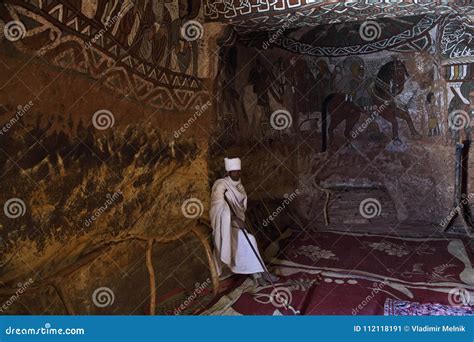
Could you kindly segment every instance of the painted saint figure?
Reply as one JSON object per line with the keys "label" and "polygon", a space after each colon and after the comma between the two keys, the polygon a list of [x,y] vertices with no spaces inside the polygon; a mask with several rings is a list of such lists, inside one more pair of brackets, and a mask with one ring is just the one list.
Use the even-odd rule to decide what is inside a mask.
{"label": "painted saint figure", "polygon": [[427,96],[425,106],[428,116],[428,136],[438,136],[441,134],[439,125],[437,112],[439,109],[436,104],[435,97],[434,99],[434,95],[431,91]]}
{"label": "painted saint figure", "polygon": [[250,70],[249,77],[249,83],[253,86],[253,90],[257,96],[257,104],[263,108],[265,113],[269,116],[270,112],[270,103],[269,98],[267,93],[271,86],[269,74],[259,59],[257,59],[254,67]]}

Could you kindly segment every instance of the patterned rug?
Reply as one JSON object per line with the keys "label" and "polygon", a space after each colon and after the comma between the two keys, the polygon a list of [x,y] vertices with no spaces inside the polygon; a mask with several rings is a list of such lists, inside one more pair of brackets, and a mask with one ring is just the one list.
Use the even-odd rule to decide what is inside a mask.
{"label": "patterned rug", "polygon": [[404,301],[387,298],[386,303],[385,301],[384,315],[389,316],[395,315],[396,316],[470,316],[474,315],[474,307],[466,306],[452,306],[435,303],[429,303],[423,304],[416,302]]}
{"label": "patterned rug", "polygon": [[273,289],[271,286],[255,288],[250,278],[232,291],[222,297],[203,314],[220,315],[291,315],[295,314],[310,315],[383,315],[386,299],[424,303],[437,303],[448,306],[456,306],[461,300],[472,306],[474,299],[474,272],[471,261],[471,251],[468,247],[468,242],[458,238],[408,238],[341,232],[313,232],[309,235],[294,231],[290,231],[285,237],[265,251],[266,260],[271,260],[270,264],[272,271],[281,277]]}
{"label": "patterned rug", "polygon": [[[218,299],[237,287],[245,280],[245,277],[239,276],[234,276],[220,282],[220,290],[219,297],[214,296],[212,286],[210,279],[201,284],[197,283],[193,289],[177,288],[157,298],[156,315],[198,315],[206,309],[214,304]],[[144,305],[143,310],[144,314],[149,315],[149,304],[148,302]]]}

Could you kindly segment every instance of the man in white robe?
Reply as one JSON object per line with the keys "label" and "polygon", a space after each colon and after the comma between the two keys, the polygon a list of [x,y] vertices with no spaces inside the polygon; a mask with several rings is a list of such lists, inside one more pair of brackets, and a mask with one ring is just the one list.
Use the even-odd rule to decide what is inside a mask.
{"label": "man in white robe", "polygon": [[[279,279],[265,271],[258,258],[263,262],[258,249],[255,237],[246,229],[245,214],[247,207],[247,196],[240,179],[241,162],[239,158],[229,159],[225,157],[225,168],[227,172],[227,176],[216,181],[212,188],[210,213],[211,223],[213,229],[214,245],[214,255],[219,275],[229,270],[233,273],[242,274],[252,274],[254,278],[259,285],[266,285],[266,282],[275,281]],[[244,228],[250,243],[245,237]]]}

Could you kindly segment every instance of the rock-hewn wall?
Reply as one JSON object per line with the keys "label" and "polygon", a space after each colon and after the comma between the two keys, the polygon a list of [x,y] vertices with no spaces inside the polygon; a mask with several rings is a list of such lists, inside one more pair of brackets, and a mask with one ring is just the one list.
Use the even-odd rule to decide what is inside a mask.
{"label": "rock-hewn wall", "polygon": [[[125,2],[119,7],[102,6],[107,2],[83,2],[53,1],[24,3],[10,2],[0,5],[0,13],[5,32],[0,41],[0,126],[0,183],[2,211],[0,218],[0,300],[2,313],[65,313],[66,309],[80,314],[94,313],[141,314],[149,311],[150,293],[146,253],[147,237],[174,237],[195,221],[195,212],[186,213],[182,206],[189,199],[198,198],[196,211],[202,215],[208,207],[209,187],[207,153],[213,110],[209,100],[213,62],[208,60],[210,51],[199,52],[200,42],[180,35],[180,27],[200,15],[198,2]],[[188,288],[209,278],[208,263],[202,246],[195,237],[188,235],[172,242],[155,243],[151,258],[155,273],[158,297],[175,288]],[[106,287],[114,297],[113,304],[102,307],[93,302],[94,290]],[[23,296],[16,296],[25,285],[29,288]],[[159,24],[151,29],[150,22]]]}

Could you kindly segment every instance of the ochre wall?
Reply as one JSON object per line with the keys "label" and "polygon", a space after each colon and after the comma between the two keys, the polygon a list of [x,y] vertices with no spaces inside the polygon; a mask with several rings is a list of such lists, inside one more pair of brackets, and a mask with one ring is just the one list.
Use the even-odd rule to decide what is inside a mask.
{"label": "ochre wall", "polygon": [[[210,60],[211,52],[202,49],[220,29],[209,26],[205,38],[190,43],[180,35],[180,27],[188,20],[200,18],[199,9],[185,9],[190,2],[174,1],[161,8],[144,8],[141,1],[113,23],[119,26],[106,27],[100,18],[101,6],[90,8],[79,2],[56,1],[55,6],[41,8],[38,3],[22,6],[9,2],[0,5],[2,27],[12,22],[24,24],[21,39],[2,35],[0,43],[0,123],[2,130],[0,140],[1,206],[13,198],[18,205],[20,215],[10,204],[8,216],[4,208],[0,217],[0,303],[8,303],[1,313],[64,314],[67,306],[79,314],[142,314],[148,312],[150,289],[145,257],[147,237],[173,237],[195,222],[195,218],[185,215],[182,207],[186,200],[196,198],[198,215],[206,215],[209,203],[208,142],[213,120],[210,98],[214,61]],[[190,288],[209,279],[208,263],[202,246],[194,236],[188,235],[173,242],[154,244],[152,259],[155,270],[158,299],[175,288]],[[100,287],[108,287],[115,296],[114,304],[103,308],[93,304],[93,292]],[[27,282],[30,289],[17,299],[10,297]],[[148,32],[147,19],[161,23],[159,29]],[[128,50],[119,59],[112,56],[118,49]],[[83,256],[98,253],[89,263]],[[86,25],[104,30],[85,31]],[[85,39],[86,33],[99,40]],[[120,7],[108,14],[114,16]],[[143,12],[156,18],[143,17]]]}

